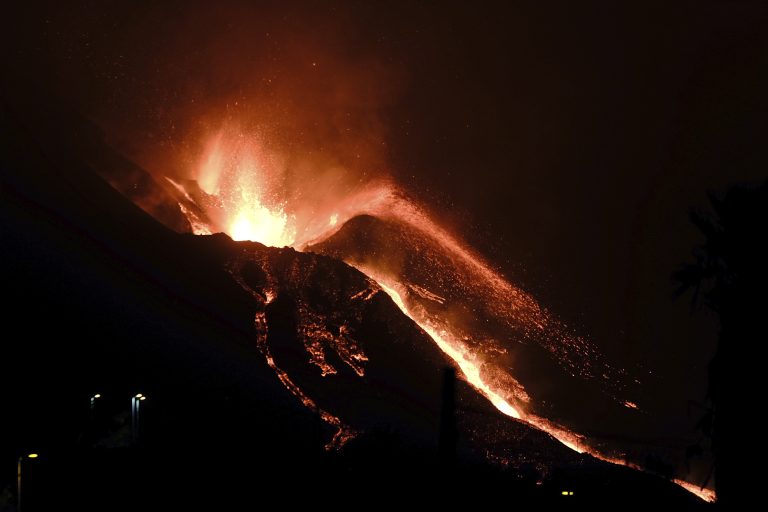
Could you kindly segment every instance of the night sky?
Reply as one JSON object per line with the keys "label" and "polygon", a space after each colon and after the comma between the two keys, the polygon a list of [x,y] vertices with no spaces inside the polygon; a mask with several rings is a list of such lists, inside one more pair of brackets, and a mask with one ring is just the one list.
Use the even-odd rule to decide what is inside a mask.
{"label": "night sky", "polygon": [[614,360],[647,378],[647,392],[669,413],[659,418],[660,430],[677,437],[691,429],[695,418],[687,417],[687,401],[704,399],[707,365],[717,333],[716,321],[702,312],[692,316],[688,299],[673,300],[672,272],[689,258],[698,236],[688,220],[690,209],[706,207],[706,193],[765,178],[768,153],[761,141],[768,128],[768,7],[762,2],[612,2],[517,1],[498,3],[435,2],[295,3],[220,2],[205,7],[186,2],[128,2],[105,6],[102,2],[10,8],[4,16],[3,82],[7,92],[29,82],[45,82],[55,94],[100,126],[116,149],[154,173],[182,177],[199,148],[201,134],[227,116],[240,118],[246,127],[268,134],[292,158],[312,157],[328,166],[344,167],[347,178],[365,180],[388,173],[502,272],[591,339]]}

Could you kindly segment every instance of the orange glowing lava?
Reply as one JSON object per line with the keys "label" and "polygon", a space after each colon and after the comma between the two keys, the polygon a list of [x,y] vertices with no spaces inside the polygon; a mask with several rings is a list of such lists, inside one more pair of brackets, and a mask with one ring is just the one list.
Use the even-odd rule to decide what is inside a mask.
{"label": "orange glowing lava", "polygon": [[285,213],[278,211],[271,211],[260,203],[258,197],[251,196],[243,199],[243,205],[235,215],[230,224],[228,231],[233,239],[239,241],[245,240],[261,242],[266,245],[275,246],[289,246],[293,243],[295,234],[288,228],[288,219]]}
{"label": "orange glowing lava", "polygon": [[[299,250],[330,237],[352,218],[359,215],[369,215],[392,220],[415,229],[437,243],[449,256],[461,275],[445,277],[449,280],[462,279],[470,283],[485,302],[484,306],[506,325],[516,326],[530,336],[545,338],[542,346],[575,372],[582,372],[588,377],[610,381],[612,377],[606,373],[589,374],[591,368],[582,368],[569,357],[569,350],[592,355],[597,351],[585,338],[577,335],[539,304],[533,297],[506,280],[396,188],[386,181],[374,182],[347,190],[344,194],[328,195],[313,191],[311,179],[304,180],[306,190],[286,192],[282,187],[281,179],[285,171],[258,140],[230,130],[219,133],[208,144],[197,172],[197,181],[201,189],[216,201],[205,210],[213,225],[206,226],[186,208],[182,209],[197,233],[224,231],[236,240],[250,240],[273,246],[291,246]],[[401,311],[419,325],[445,354],[453,360],[467,381],[502,413],[546,432],[566,446],[580,453],[585,452],[607,462],[634,466],[626,461],[591,447],[588,439],[554,422],[530,412],[529,398],[523,387],[511,376],[503,383],[484,379],[481,369],[484,362],[447,320],[431,317],[408,300],[410,291],[424,298],[443,304],[446,300],[434,291],[414,283],[403,283],[394,272],[359,261],[346,261],[376,282],[391,298]],[[302,327],[311,361],[325,375],[336,372],[324,358],[323,346],[312,325]],[[276,366],[265,343],[261,340],[258,345],[283,384],[308,407],[316,409],[315,403],[291,381],[287,374]],[[340,419],[325,411],[319,411],[324,420],[339,429],[331,445],[338,447],[355,434]],[[338,352],[344,361],[362,377],[365,356],[354,347]],[[709,501],[713,501],[714,493],[677,479],[679,485]],[[257,315],[255,322],[262,335],[266,327],[264,320]],[[640,409],[633,401],[618,399],[628,409]]]}

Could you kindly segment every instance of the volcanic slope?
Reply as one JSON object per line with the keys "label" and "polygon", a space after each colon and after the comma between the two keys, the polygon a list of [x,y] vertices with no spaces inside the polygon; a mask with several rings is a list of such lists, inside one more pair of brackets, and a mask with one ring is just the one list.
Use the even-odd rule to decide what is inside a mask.
{"label": "volcanic slope", "polygon": [[[440,427],[442,374],[451,362],[372,280],[343,262],[324,256],[233,241],[224,235],[201,236],[173,233],[120,195],[98,176],[77,147],[47,133],[68,133],[66,123],[37,130],[6,105],[2,124],[2,199],[1,216],[5,293],[13,299],[6,313],[8,331],[28,334],[4,341],[3,384],[16,390],[6,404],[6,413],[15,419],[10,438],[53,454],[73,451],[82,423],[73,397],[86,397],[96,389],[123,395],[140,389],[149,396],[141,456],[130,458],[129,487],[140,477],[150,488],[169,487],[169,474],[181,474],[178,485],[190,485],[214,467],[225,468],[212,479],[245,489],[253,482],[248,477],[272,468],[270,480],[289,473],[301,482],[333,481],[339,473],[350,479],[381,471],[407,482],[412,475],[434,467]],[[642,489],[687,502],[693,498],[671,484],[572,452],[543,432],[504,416],[461,380],[457,385],[455,474],[468,474],[464,490],[468,493],[491,482],[522,482],[536,492],[535,482],[559,482],[565,472],[571,482],[589,482],[595,497]],[[95,487],[91,477],[111,490],[117,485],[100,466],[77,472],[66,465],[48,481],[71,494]],[[256,462],[244,474],[225,463],[245,458]],[[51,430],[50,416],[62,427]],[[4,453],[18,448],[3,446]]]}

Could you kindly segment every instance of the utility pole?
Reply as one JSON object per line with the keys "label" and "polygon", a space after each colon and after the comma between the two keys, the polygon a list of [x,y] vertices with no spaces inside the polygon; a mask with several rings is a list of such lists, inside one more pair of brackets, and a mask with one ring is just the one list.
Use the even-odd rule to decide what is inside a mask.
{"label": "utility pole", "polygon": [[443,376],[442,396],[439,437],[438,444],[440,462],[444,470],[448,470],[453,466],[456,453],[457,431],[455,410],[456,406],[456,400],[455,396],[456,390],[456,372],[453,367],[445,368]]}
{"label": "utility pole", "polygon": [[21,512],[22,494],[22,463],[23,457],[19,457],[17,464],[17,491],[16,508],[17,512]]}

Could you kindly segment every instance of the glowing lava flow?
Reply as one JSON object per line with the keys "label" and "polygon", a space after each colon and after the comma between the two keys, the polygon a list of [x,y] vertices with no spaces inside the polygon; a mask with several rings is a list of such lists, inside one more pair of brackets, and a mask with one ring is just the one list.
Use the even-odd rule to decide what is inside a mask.
{"label": "glowing lava flow", "polygon": [[[423,329],[443,352],[451,358],[458,365],[467,381],[491,402],[502,413],[513,418],[521,420],[547,433],[567,447],[579,453],[588,453],[592,456],[609,463],[626,466],[642,471],[641,467],[623,460],[605,455],[593,449],[586,444],[584,438],[550,421],[532,414],[525,414],[511,405],[494,391],[491,386],[482,379],[478,363],[456,346],[447,340],[452,336],[446,332],[438,332],[427,320],[419,318],[410,311],[397,289],[403,287],[398,283],[385,284],[385,280],[368,269],[364,268],[357,268],[362,272],[376,281],[382,289],[386,292],[401,311]],[[681,479],[673,479],[673,482],[708,502],[714,502],[716,497],[714,491],[694,485]]]}
{"label": "glowing lava flow", "polygon": [[492,390],[481,378],[478,366],[464,353],[445,340],[443,336],[427,323],[417,321],[410,313],[400,295],[393,286],[387,286],[381,278],[377,278],[370,273],[360,269],[364,273],[376,281],[379,285],[391,298],[404,314],[413,320],[428,334],[441,350],[457,363],[467,381],[477,389],[498,409],[503,413],[517,419],[521,419],[520,412]]}
{"label": "glowing lava flow", "polygon": [[359,270],[375,280],[390,297],[403,313],[419,325],[432,339],[443,352],[454,360],[461,370],[466,380],[482,394],[502,413],[513,418],[522,420],[548,433],[567,447],[581,453],[589,450],[580,440],[578,436],[562,428],[534,415],[524,414],[504,399],[487,383],[482,379],[478,362],[474,360],[454,344],[447,340],[452,336],[446,332],[439,333],[428,321],[418,318],[410,312],[397,289],[403,285],[390,283],[390,285],[385,284],[383,279],[369,270],[362,268]]}
{"label": "glowing lava flow", "polygon": [[714,491],[710,489],[705,488],[703,489],[696,485],[690,483],[681,479],[672,479],[673,482],[706,501],[712,503],[716,501],[716,495]]}
{"label": "glowing lava flow", "polygon": [[275,373],[280,381],[304,406],[318,414],[323,421],[336,428],[337,430],[330,442],[325,445],[325,450],[338,449],[355,436],[356,432],[336,416],[321,408],[297,385],[293,381],[287,373],[276,364],[268,345],[268,325],[264,308],[275,298],[275,290],[268,289],[265,294],[267,298],[263,297],[248,284],[242,276],[242,270],[239,265],[235,264],[228,270],[241,288],[251,295],[260,307],[254,315],[254,325],[257,346],[264,356],[268,365]]}

